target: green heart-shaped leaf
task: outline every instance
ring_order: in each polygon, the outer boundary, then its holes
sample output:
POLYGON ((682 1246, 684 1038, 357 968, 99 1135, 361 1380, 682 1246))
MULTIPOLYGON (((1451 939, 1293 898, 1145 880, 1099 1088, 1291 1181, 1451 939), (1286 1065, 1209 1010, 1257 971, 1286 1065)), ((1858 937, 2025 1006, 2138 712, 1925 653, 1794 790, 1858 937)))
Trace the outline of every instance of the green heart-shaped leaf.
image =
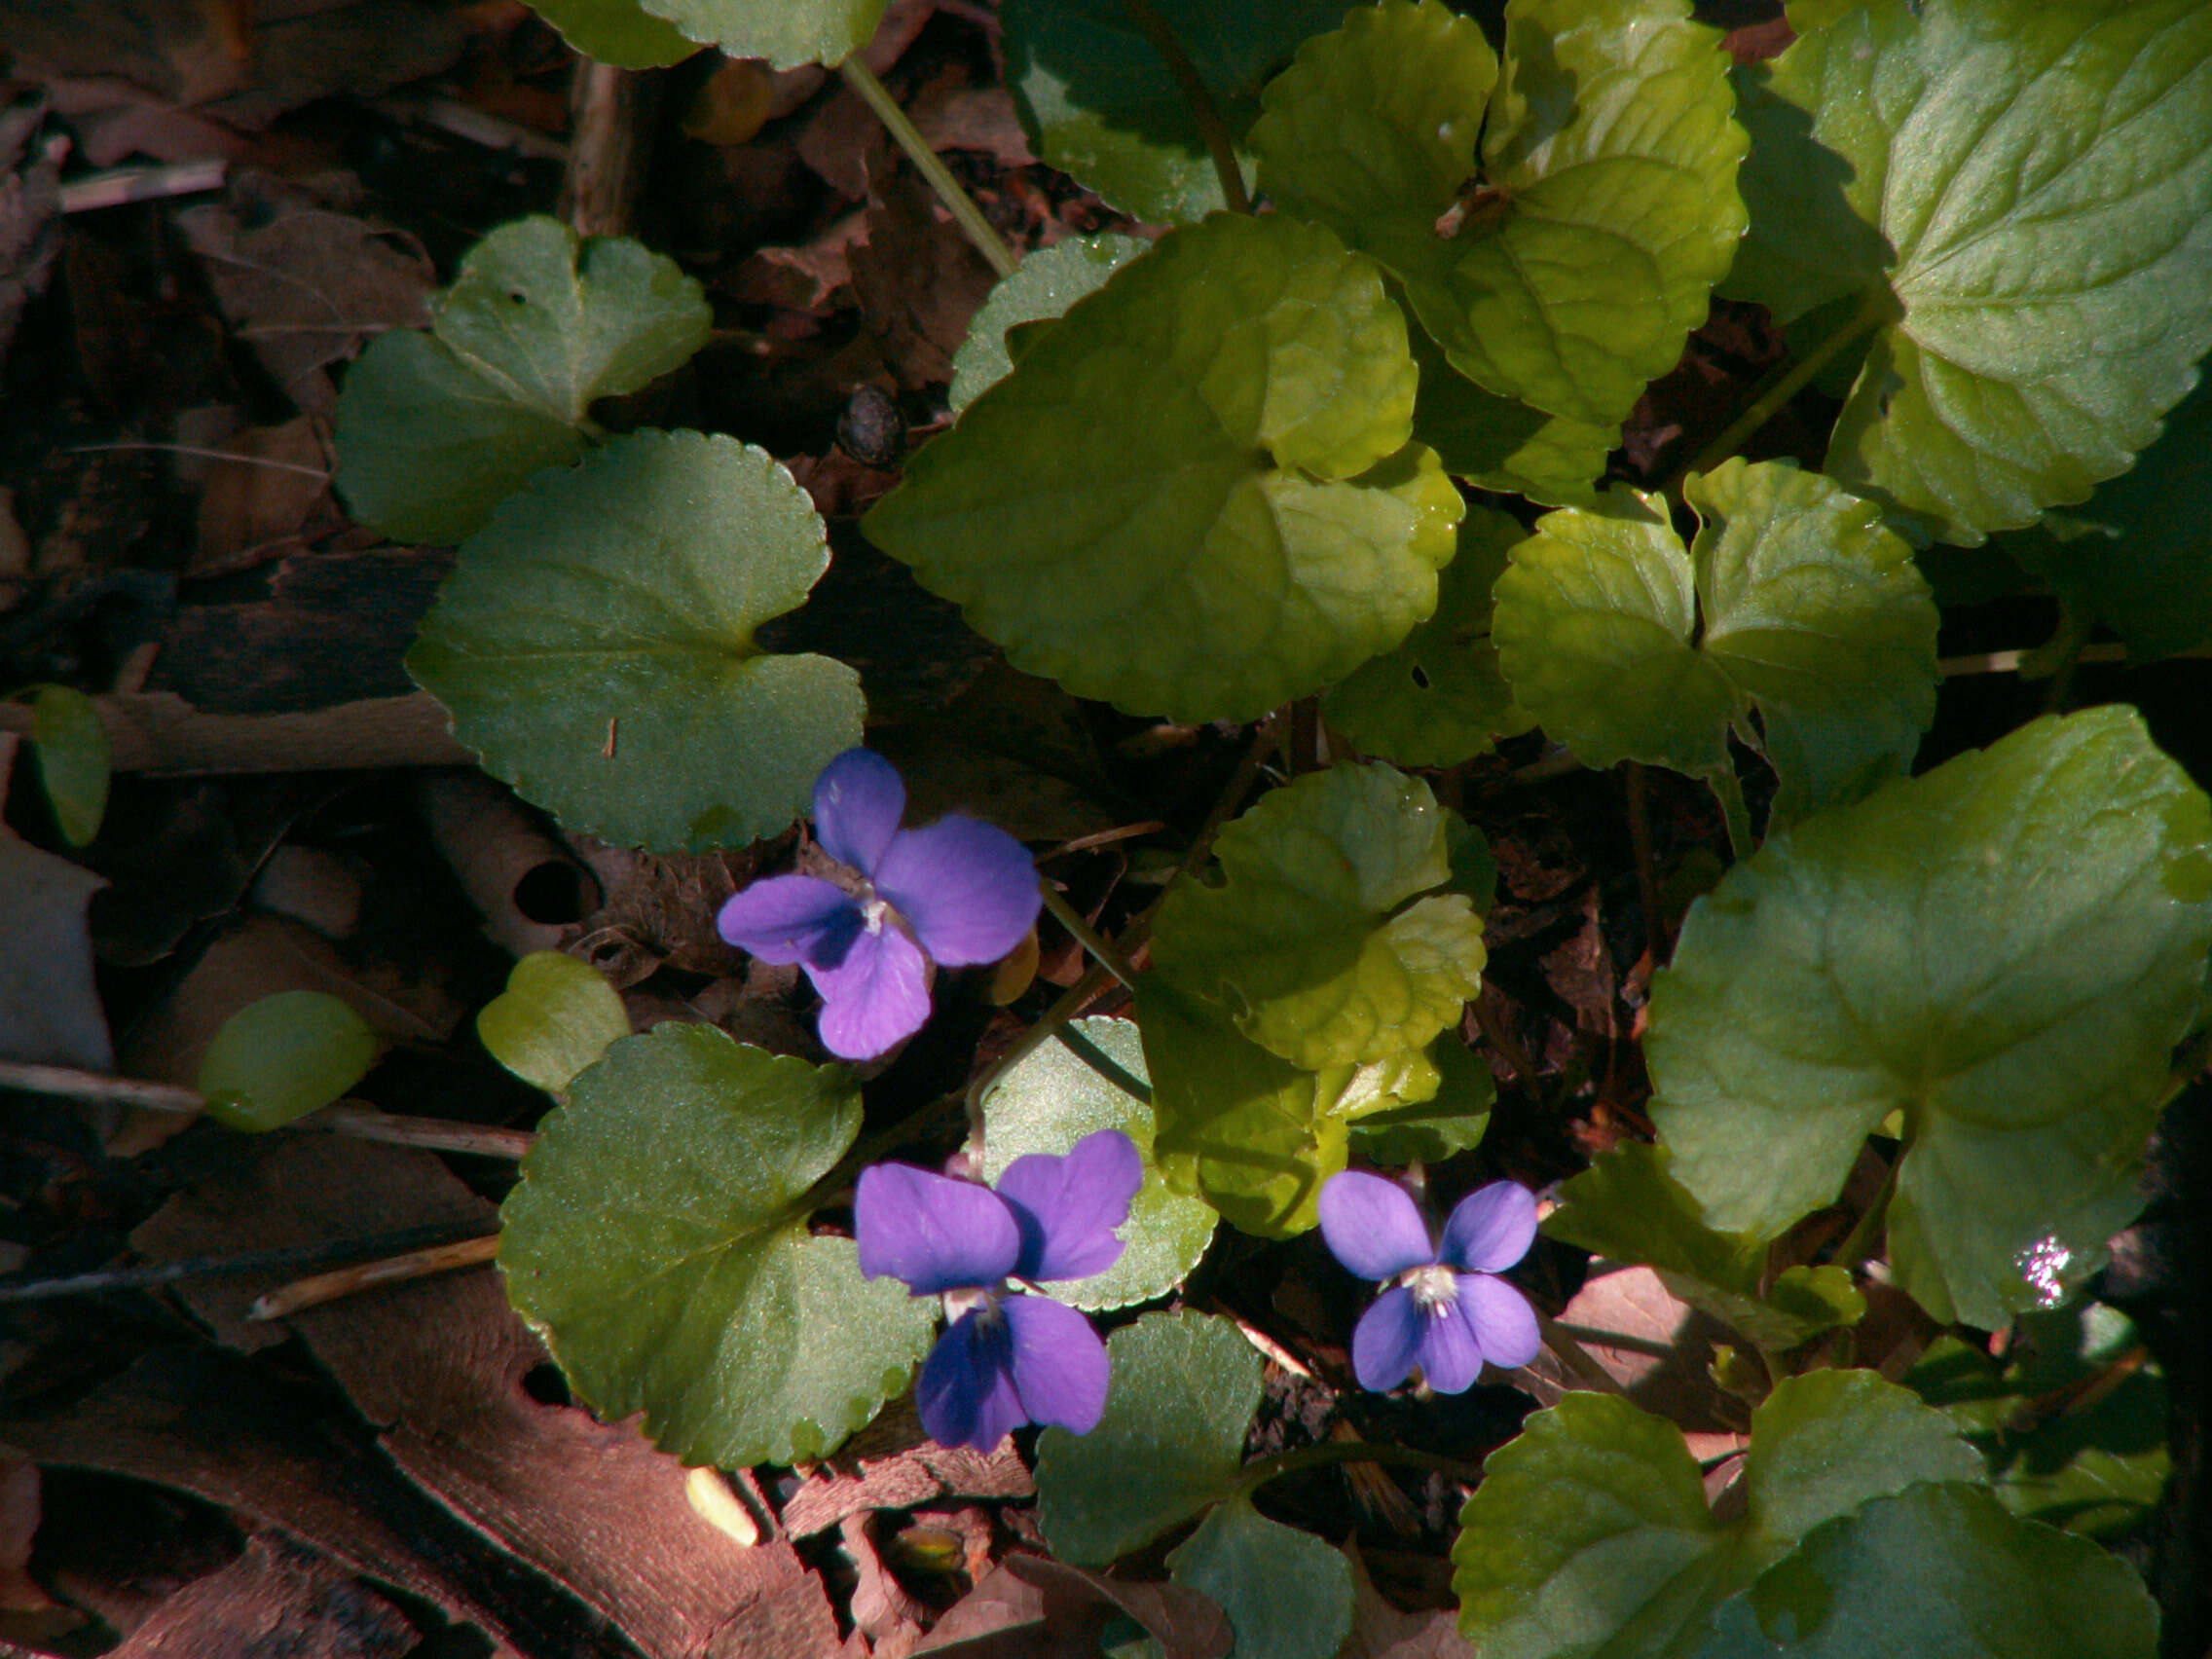
POLYGON ((2157 1649, 2157 1609, 2135 1570, 2092 1542, 2012 1517, 1985 1489, 1937 1481, 1870 1503, 1822 1527, 1717 1617, 1715 1638, 1696 1650, 1697 1659, 1862 1659, 1876 1653, 1942 1654, 1948 1659, 2151 1659, 2157 1649))
POLYGON ((1302 1069, 1360 1064, 1422 1047, 1459 1016, 1480 986, 1485 958, 1481 922, 1466 895, 1429 892, 1452 878, 1444 815, 1425 782, 1375 763, 1337 766, 1272 793, 1223 831, 1214 848, 1225 879, 1218 888, 1186 882, 1169 892, 1154 932, 1154 955, 1161 973, 1198 995, 1229 1005, 1243 1035, 1302 1069))
POLYGON ((1014 362, 1007 336, 1019 326, 1059 318, 1077 301, 1103 286, 1116 269, 1149 250, 1152 244, 1141 239, 1113 233, 1090 238, 1073 238, 1027 254, 1013 275, 998 282, 972 319, 967 337, 955 353, 947 402, 958 416, 978 394, 1010 373, 1014 362))
POLYGON ((615 841, 668 851, 743 843, 781 830, 805 806, 822 766, 860 740, 863 702, 854 671, 825 656, 766 654, 752 638, 757 626, 800 604, 829 562, 824 526, 803 490, 766 453, 723 436, 645 431, 614 442, 574 468, 536 479, 465 544, 407 660, 410 673, 453 713, 456 735, 482 755, 485 766, 573 828, 615 841))
POLYGON ((2168 1052, 2199 1013, 2212 913, 2212 811, 2182 770, 2154 747, 2133 710, 2108 706, 2036 723, 1857 804, 1821 813, 1770 843, 1690 910, 1673 963, 1655 980, 1646 1051, 1656 1093, 1651 1115, 1674 1153, 1670 1173, 1701 1202, 1709 1226, 1771 1236, 1835 1197, 1867 1133, 1901 1112, 1905 1147, 1888 1227, 1897 1280, 1936 1317, 1993 1328, 2093 1270, 2106 1239, 2140 1207, 2134 1182, 2146 1136, 2168 1087, 2168 1052))
POLYGON ((672 23, 693 41, 721 48, 729 57, 763 57, 779 70, 816 63, 834 66, 869 43, 881 18, 886 0, 641 0, 647 12, 672 23))
POLYGON ((699 45, 666 21, 644 9, 638 0, 530 0, 533 9, 553 25, 575 51, 602 63, 628 69, 647 69, 673 65, 698 53, 699 45))
POLYGON ((535 951, 520 958, 511 972, 504 991, 479 1011, 475 1026, 485 1050, 507 1070, 553 1094, 565 1090, 576 1075, 600 1059, 610 1044, 632 1034, 631 1022, 618 993, 590 963, 559 951, 535 951))
POLYGON ((1520 495, 1546 506, 1592 503, 1609 454, 1619 440, 1619 423, 1599 425, 1547 415, 1519 401, 1491 392, 1454 368, 1441 348, 1422 328, 1409 330, 1410 346, 1419 373, 1414 429, 1416 440, 1436 450, 1445 471, 1488 491, 1520 495))
POLYGON ((1265 188, 1283 208, 1328 222, 1403 282, 1413 309, 1458 371, 1495 393, 1590 427, 1617 427, 1647 383, 1674 366, 1689 330, 1705 318, 1711 287, 1725 274, 1746 221, 1734 179, 1745 146, 1715 32, 1693 23, 1680 0, 1508 0, 1503 72, 1478 25, 1434 0, 1384 0, 1302 49, 1294 65, 1268 87, 1252 139, 1265 188))
POLYGON ((1055 1557, 1072 1565, 1103 1567, 1232 1492, 1241 1469, 1245 1438, 1263 1392, 1261 1359, 1231 1320, 1186 1311, 1147 1314, 1108 1339, 1112 1382, 1104 1414, 1096 1427, 1082 1437, 1052 1426, 1040 1435, 1036 1469, 1039 1524, 1055 1557))
POLYGON ((1594 511, 1568 507, 1543 517, 1497 582, 1494 633, 1503 671, 1521 704, 1590 765, 1634 759, 1701 775, 1723 768, 1729 728, 1750 731, 1749 711, 1758 709, 1766 753, 1784 782, 1776 808, 1784 819, 1859 792, 1908 762, 1934 711, 1936 609, 1905 543, 1882 527, 1878 507, 1788 463, 1731 461, 1683 488, 1703 522, 1688 551, 1680 546, 1658 498, 1616 489, 1594 511))
POLYGON ((671 261, 627 239, 579 239, 560 221, 538 215, 498 228, 472 248, 437 308, 429 333, 400 330, 378 338, 348 372, 337 411, 338 484, 355 517, 394 537, 456 543, 483 524, 494 507, 538 470, 572 460, 585 447, 589 406, 596 399, 634 391, 684 362, 705 342, 713 318, 699 287, 671 261))
POLYGON ((84 847, 97 835, 111 788, 111 746, 96 706, 90 697, 70 687, 50 683, 39 688, 34 699, 31 743, 42 786, 61 836, 72 846, 84 847))
POLYGON ((206 1099, 206 1115, 234 1129, 265 1131, 285 1125, 339 1099, 370 1071, 378 1055, 379 1040, 360 1014, 340 998, 320 991, 295 990, 263 997, 227 1018, 208 1045, 198 1074, 197 1088, 206 1099))
POLYGON ((1543 1223, 1546 1234, 1617 1262, 1651 1265, 1674 1295, 1730 1325, 1761 1348, 1788 1348, 1827 1328, 1855 1323, 1864 1312, 1865 1301, 1841 1266, 1791 1267, 1762 1293, 1767 1261, 1766 1241, 1751 1234, 1721 1234, 1704 1225, 1692 1197, 1668 1175, 1666 1149, 1623 1141, 1562 1188, 1559 1208, 1543 1223))
MULTIPOLYGON (((1130 216, 1159 225, 1197 220, 1228 204, 1188 94, 1123 0, 1004 0, 1007 81, 1041 160, 1072 176, 1130 216)), ((1348 0, 1180 0, 1159 8, 1238 145, 1257 113, 1259 89, 1308 36, 1335 26, 1344 17, 1348 0)))
POLYGON ((2212 240, 2212 14, 2193 0, 2088 6, 2065 0, 1879 0, 1813 19, 1787 54, 1749 74, 1764 93, 1746 102, 1757 137, 1746 183, 1757 211, 1733 292, 1766 303, 1787 320, 1841 294, 1858 294, 1880 330, 1829 441, 1826 466, 1841 482, 1896 501, 1944 540, 1973 545, 1992 531, 2028 525, 2048 506, 2083 500, 2096 483, 2124 471, 2194 380, 2192 365, 2212 344, 2212 290, 2200 277, 2212 240))
POLYGON ((1489 750, 1497 738, 1527 730, 1534 721, 1514 701, 1490 640, 1493 607, 1492 588, 1506 565, 1507 551, 1526 535, 1518 523, 1500 512, 1471 508, 1459 531, 1459 552, 1440 577, 1437 609, 1395 648, 1375 658, 1325 691, 1321 705, 1324 718, 1364 753, 1406 765, 1450 767, 1489 750))
POLYGON ((866 517, 867 535, 950 600, 1019 667, 1128 710, 1191 720, 1254 718, 1286 698, 1309 692, 1397 643, 1435 608, 1437 571, 1450 558, 1463 503, 1430 451, 1409 442, 1416 380, 1402 314, 1384 293, 1379 273, 1324 229, 1283 217, 1220 216, 1170 234, 1071 310, 942 436, 914 457, 903 484, 866 517), (1099 411, 1130 413, 1105 441, 1099 411))
POLYGON ((1583 1655, 1693 1653, 1715 1612, 1820 1524, 1919 1481, 1975 1479, 1981 1462, 1941 1415, 1871 1372, 1827 1370, 1782 1380, 1755 1413, 1743 1474, 1747 1499, 1740 1517, 1723 1522, 1708 1507, 1698 1465, 1676 1426, 1613 1394, 1576 1393, 1526 1419, 1522 1434, 1487 1459, 1484 1481, 1464 1507, 1453 1555, 1461 1627, 1487 1659, 1582 1659, 1583 1655))
POLYGON ((1485 1135, 1495 1097, 1495 1083, 1489 1066, 1449 1030, 1425 1051, 1425 1056, 1435 1067, 1440 1078, 1433 1097, 1365 1112, 1351 1123, 1350 1145, 1363 1161, 1395 1168, 1416 1161, 1434 1164, 1479 1144, 1485 1135))
POLYGON ((1140 1038, 1135 1023, 1123 1019, 1091 1018, 1067 1028, 1067 1042, 1046 1044, 1006 1074, 986 1099, 983 1174, 992 1184, 1014 1158, 1032 1153, 1064 1154, 1088 1133, 1115 1128, 1130 1136, 1144 1159, 1144 1177, 1120 1235, 1126 1246, 1116 1265, 1087 1279, 1052 1284, 1053 1298, 1087 1309, 1110 1309, 1158 1297, 1179 1283, 1198 1262, 1214 1231, 1216 1214, 1209 1204, 1170 1189, 1153 1160, 1154 1124, 1140 1038))
POLYGON ((1216 1505, 1191 1536, 1166 1557, 1173 1580, 1207 1595, 1223 1607, 1235 1634, 1235 1651, 1277 1659, 1334 1659, 1351 1628, 1354 1579, 1345 1555, 1311 1534, 1260 1515, 1247 1494, 1238 1493, 1216 1505))
POLYGON ((747 1048, 711 1026, 671 1022, 618 1043, 571 1083, 568 1102, 547 1115, 503 1209, 499 1258, 512 1302, 543 1338, 579 1396, 610 1421, 643 1411, 646 1433, 684 1462, 730 1467, 818 1459, 871 1418, 929 1347, 938 1306, 890 1278, 863 1279, 851 1239, 809 1235, 806 1192, 852 1144, 861 1124, 861 1102, 850 1073, 747 1048))

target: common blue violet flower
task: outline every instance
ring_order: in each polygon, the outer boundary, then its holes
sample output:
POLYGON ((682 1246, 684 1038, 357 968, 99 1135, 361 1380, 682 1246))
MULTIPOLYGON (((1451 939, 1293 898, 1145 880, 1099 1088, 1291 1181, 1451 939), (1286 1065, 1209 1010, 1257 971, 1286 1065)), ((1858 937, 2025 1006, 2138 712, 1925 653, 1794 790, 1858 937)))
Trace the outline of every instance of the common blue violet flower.
POLYGON ((1418 1363, 1430 1388, 1443 1393, 1460 1393, 1474 1382, 1486 1361, 1505 1368, 1527 1364, 1539 1351, 1540 1336, 1534 1312, 1520 1291, 1495 1275, 1521 1260, 1533 1241, 1537 1222, 1534 1197, 1511 1180, 1493 1183, 1465 1197, 1452 1211, 1438 1244, 1409 1194, 1394 1181, 1347 1170, 1331 1177, 1318 1199, 1319 1223, 1326 1244, 1342 1265, 1364 1279, 1397 1281, 1359 1318, 1350 1352, 1357 1379, 1368 1389, 1386 1390, 1404 1382, 1418 1363))
POLYGON ((888 760, 857 748, 831 760, 815 784, 814 812, 817 843, 842 868, 836 880, 796 873, 755 882, 724 903, 717 922, 722 939, 772 964, 801 964, 825 1002, 819 1028, 826 1048, 842 1058, 864 1061, 883 1054, 919 1029, 931 1011, 925 957, 945 968, 994 962, 1015 948, 1034 924, 1042 904, 1034 860, 1018 841, 999 829, 963 816, 948 816, 921 830, 901 830, 906 792, 888 760))
POLYGON ((1125 1246, 1116 1235, 1142 1181, 1142 1161, 1131 1138, 1115 1129, 1084 1136, 1065 1156, 1035 1154, 1014 1159, 1002 1173, 995 1189, 899 1163, 872 1164, 860 1175, 853 1210, 860 1267, 866 1276, 897 1276, 916 1295, 941 1295, 952 1321, 923 1364, 916 1387, 921 1423, 940 1445, 990 1450, 1012 1429, 1033 1420, 1087 1433, 1098 1422, 1107 1395, 1110 1367, 1104 1345, 1085 1315, 1046 1296, 1011 1290, 1007 1282, 1085 1278, 1114 1265, 1125 1246))

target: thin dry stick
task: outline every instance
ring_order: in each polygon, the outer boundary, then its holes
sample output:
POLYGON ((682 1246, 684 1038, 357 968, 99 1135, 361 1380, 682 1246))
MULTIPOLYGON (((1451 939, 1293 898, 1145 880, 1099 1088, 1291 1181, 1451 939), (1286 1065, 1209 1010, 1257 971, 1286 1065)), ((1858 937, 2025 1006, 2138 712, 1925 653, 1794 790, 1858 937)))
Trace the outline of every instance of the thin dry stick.
POLYGON ((1019 262, 1002 237, 932 149, 901 106, 856 53, 839 65, 839 72, 851 88, 867 103, 962 230, 1001 278, 1012 276, 1019 262))
POLYGON ((199 1256, 168 1262, 145 1263, 61 1277, 0 1285, 0 1304, 122 1290, 150 1289, 183 1281, 312 1269, 389 1251, 419 1249, 437 1244, 452 1244, 458 1229, 449 1224, 433 1224, 399 1230, 368 1237, 272 1248, 218 1257, 199 1256))
POLYGON ((255 1300, 244 1316, 250 1321, 269 1321, 374 1287, 492 1263, 496 1258, 499 1235, 495 1233, 454 1243, 443 1244, 296 1280, 255 1300))
POLYGON ((204 1098, 196 1091, 176 1086, 55 1066, 0 1061, 0 1088, 12 1088, 54 1097, 114 1101, 157 1110, 197 1113, 204 1107, 204 1098))
MULTIPOLYGON (((68 453, 135 452, 155 452, 180 455, 213 461, 251 465, 291 472, 328 483, 332 476, 330 470, 275 459, 187 445, 154 442, 119 441, 106 443, 76 446, 68 453)), ((326 331, 336 325, 326 325, 316 331, 326 331)))

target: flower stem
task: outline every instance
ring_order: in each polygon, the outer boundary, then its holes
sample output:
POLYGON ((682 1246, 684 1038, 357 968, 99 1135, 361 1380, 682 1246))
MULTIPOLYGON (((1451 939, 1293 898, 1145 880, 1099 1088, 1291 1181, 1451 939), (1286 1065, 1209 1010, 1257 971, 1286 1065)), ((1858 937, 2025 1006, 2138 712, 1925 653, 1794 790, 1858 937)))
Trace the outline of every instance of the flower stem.
POLYGON ((1756 850, 1749 812, 1740 782, 1732 765, 1724 758, 1721 764, 1703 775, 1721 805, 1734 863, 1743 863, 1756 850))
POLYGON ((1161 56, 1180 90, 1204 141, 1221 185, 1225 203, 1234 212, 1250 213, 1252 206, 1235 152, 1233 136, 1210 92, 1171 27, 1151 0, 1123 0, 1125 12, 1161 56))
POLYGON ((1623 1385, 1571 1335, 1554 1319, 1538 1310, 1537 1318, 1543 1343, 1552 1353, 1591 1390, 1624 1394, 1623 1385))
POLYGON ((1236 1478, 1235 1490, 1245 1493, 1285 1474, 1349 1462, 1395 1463, 1442 1473, 1470 1486, 1481 1480, 1481 1469, 1461 1459, 1400 1444, 1351 1440, 1326 1442, 1276 1454, 1248 1463, 1236 1478))
POLYGON ((1903 1160, 1903 1149, 1900 1145, 1899 1157, 1892 1164, 1878 1191, 1832 1257, 1833 1263, 1849 1271, 1855 1268, 1872 1254, 1876 1239, 1881 1235, 1890 1202, 1897 1189, 1899 1175, 1903 1160))
POLYGON ((1803 358, 1791 365, 1771 383, 1733 423, 1667 482, 1665 494, 1675 497, 1687 474, 1707 472, 1737 452, 1800 390, 1859 340, 1897 315, 1896 302, 1885 288, 1871 292, 1853 316, 1803 358))
POLYGON ((1001 236, 931 148, 901 106, 857 54, 847 57, 838 70, 850 87, 869 105, 963 231, 1001 278, 1012 276, 1019 262, 1001 236))
POLYGON ((1081 1014, 1111 983, 1113 977, 1104 967, 1093 966, 1077 984, 1064 993, 1036 1024, 1029 1028, 970 1086, 965 1095, 972 1135, 979 1138, 982 1106, 991 1091, 1007 1074, 1081 1014))
POLYGON ((1045 907, 1083 946, 1091 957, 1124 986, 1133 991, 1136 987, 1134 972, 1112 943, 1099 935, 1057 890, 1052 882, 1048 879, 1039 881, 1045 907))

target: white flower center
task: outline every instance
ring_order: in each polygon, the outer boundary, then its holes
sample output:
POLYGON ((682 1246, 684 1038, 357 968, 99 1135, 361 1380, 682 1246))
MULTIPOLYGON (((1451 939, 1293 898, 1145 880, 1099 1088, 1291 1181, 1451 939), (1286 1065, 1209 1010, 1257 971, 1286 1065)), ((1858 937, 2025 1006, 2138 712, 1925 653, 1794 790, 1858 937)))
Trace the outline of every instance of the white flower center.
POLYGON ((1411 1293, 1418 1309, 1433 1316, 1442 1316, 1456 1302, 1458 1290, 1457 1275, 1454 1270, 1441 1264, 1426 1264, 1407 1270, 1400 1277, 1400 1281, 1411 1293))
POLYGON ((889 903, 870 889, 860 906, 866 931, 871 935, 880 933, 890 910, 889 903))
POLYGON ((1003 1316, 998 1304, 998 1287, 974 1286, 958 1288, 941 1293, 941 1300, 947 1324, 955 1323, 969 1311, 977 1311, 984 1324, 994 1323, 1003 1316))

